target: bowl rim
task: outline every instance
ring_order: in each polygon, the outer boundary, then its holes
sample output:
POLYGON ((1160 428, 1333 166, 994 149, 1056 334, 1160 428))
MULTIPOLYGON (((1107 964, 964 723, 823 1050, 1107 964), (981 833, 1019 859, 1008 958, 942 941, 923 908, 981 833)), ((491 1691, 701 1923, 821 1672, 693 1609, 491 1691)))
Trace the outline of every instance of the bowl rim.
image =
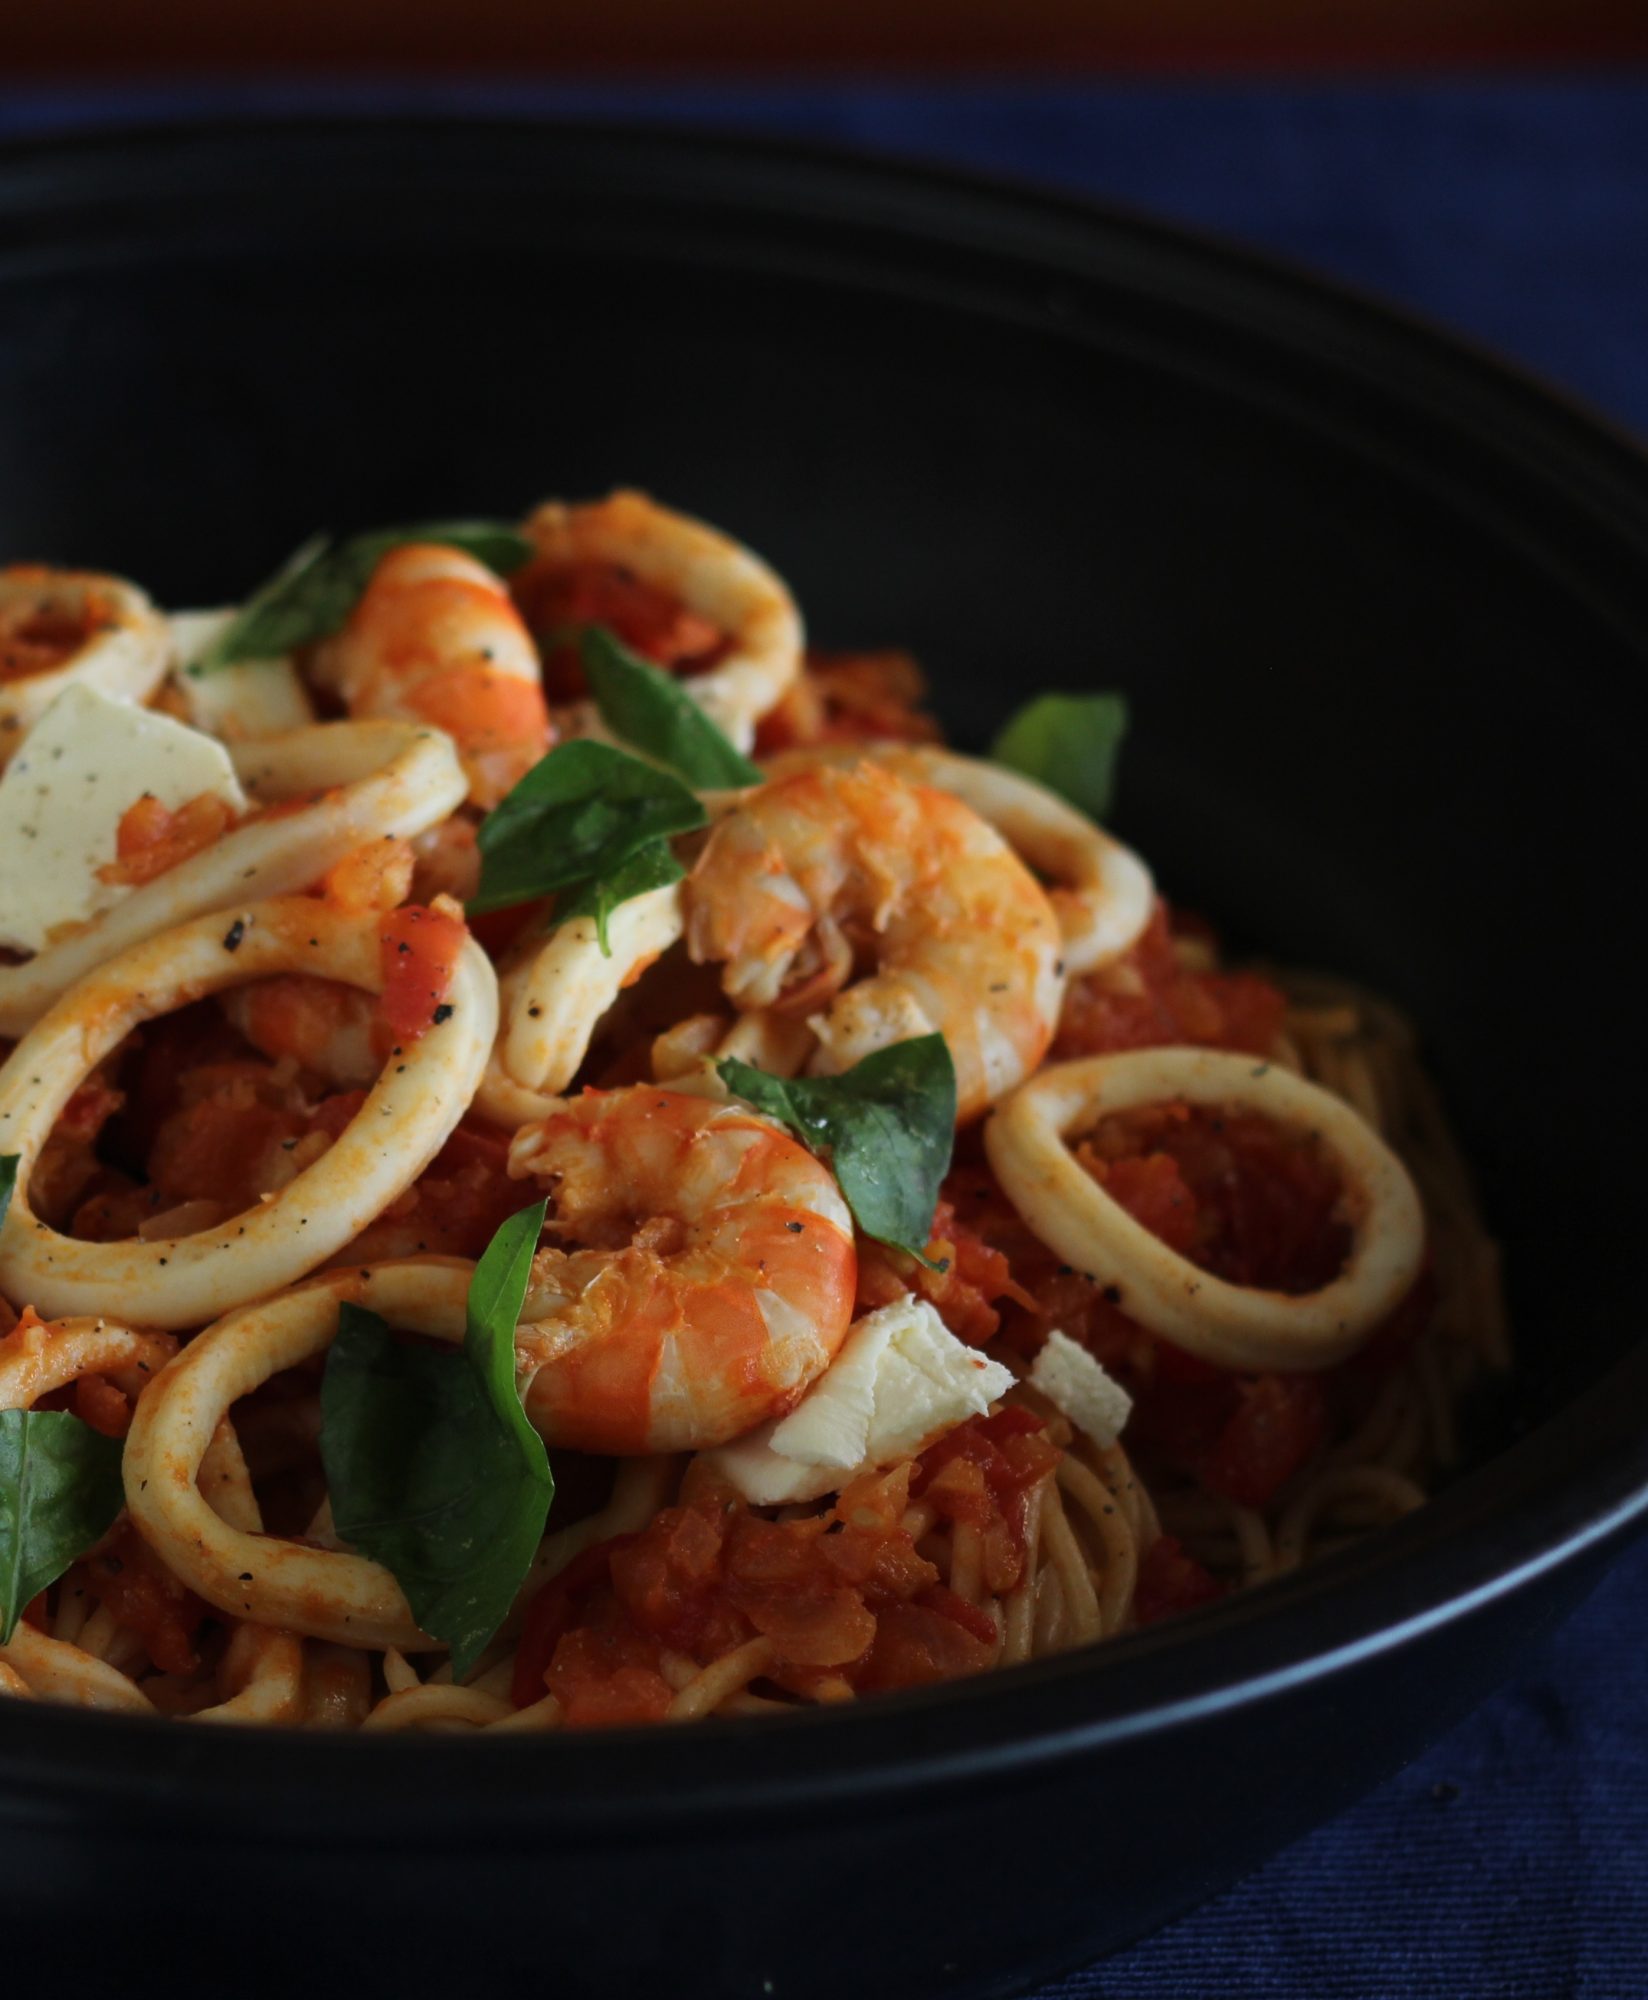
MULTIPOLYGON (((1303 1681, 1336 1674, 1464 1618, 1648 1523, 1648 1342, 1641 1341, 1598 1380, 1398 1525, 1303 1573, 1103 1646, 846 1710, 717 1723, 687 1731, 625 1730, 522 1742, 361 1736, 339 1741, 292 1731, 188 1732, 37 1704, 0 1702, 0 1822, 94 1806, 103 1825, 202 1834, 258 1794, 258 1842, 301 1836, 311 1846, 414 1848, 461 1833, 466 1846, 619 1840, 634 1826, 702 1826, 706 1814, 774 1817, 885 1805, 976 1781, 1027 1779, 1053 1760, 1092 1753, 1268 1699, 1303 1681)), ((1420 416, 1518 469, 1546 508, 1556 505, 1608 576, 1648 577, 1648 457, 1627 430, 1526 370, 1414 314, 1273 255, 1107 203, 981 174, 809 142, 641 123, 391 111, 191 119, 12 136, 0 142, 0 282, 7 281, 7 221, 75 201, 155 205, 168 167, 175 201, 204 153, 235 161, 280 147, 312 158, 433 140, 441 147, 513 146, 597 164, 658 162, 695 174, 700 200, 750 204, 752 172, 766 176, 766 204, 805 192, 821 211, 887 237, 961 243, 1056 278, 1084 270, 1112 287, 1153 284, 1193 314, 1238 321, 1264 343, 1308 347, 1333 380, 1372 378, 1420 416)), ((1648 586, 1626 590, 1624 628, 1648 658, 1648 586)))

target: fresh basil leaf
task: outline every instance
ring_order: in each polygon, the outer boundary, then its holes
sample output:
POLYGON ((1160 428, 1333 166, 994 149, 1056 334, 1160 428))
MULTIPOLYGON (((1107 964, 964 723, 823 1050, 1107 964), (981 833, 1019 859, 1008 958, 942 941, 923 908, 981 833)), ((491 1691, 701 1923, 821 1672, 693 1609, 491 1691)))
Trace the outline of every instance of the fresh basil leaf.
POLYGON ((0 1155, 0 1227, 3 1227, 10 1205, 17 1178, 21 1155, 0 1155))
POLYGON ((1127 702, 1120 693, 1072 694, 1049 693, 1036 697, 1011 718, 996 738, 990 752, 991 758, 1041 782, 1097 821, 1107 818, 1113 803, 1117 757, 1128 723, 1127 702))
POLYGON ((553 920, 556 926, 575 917, 594 917, 598 941, 603 956, 611 956, 607 927, 612 910, 636 896, 680 881, 686 873, 665 841, 660 840, 640 850, 610 875, 591 880, 557 897, 553 920))
POLYGON ((732 788, 761 782, 762 772, 742 755, 673 675, 634 655, 604 627, 590 626, 582 633, 581 650, 584 672, 594 701, 606 725, 623 741, 672 768, 697 789, 732 788))
POLYGON ((70 1413, 11 1409, 0 1411, 0 1645, 9 1641, 27 1604, 102 1539, 123 1507, 122 1440, 104 1436, 70 1413))
POLYGON ((733 1057, 718 1063, 719 1076, 739 1097, 793 1129, 814 1151, 825 1154, 858 1226, 871 1237, 919 1256, 924 1254, 940 1189, 953 1149, 957 1096, 953 1062, 943 1036, 935 1033, 874 1052, 839 1076, 783 1080, 771 1076, 733 1057))
POLYGON ((457 548, 504 576, 523 565, 533 554, 532 544, 510 525, 478 521, 448 521, 369 531, 333 546, 325 536, 312 539, 251 597, 239 615, 196 663, 195 671, 205 673, 240 660, 277 658, 340 629, 364 592, 380 560, 390 549, 417 541, 457 548))
POLYGON ((469 1671, 507 1615, 540 1542, 555 1487, 544 1446, 525 1416, 516 1386, 514 1334, 546 1205, 541 1202, 506 1221, 482 1256, 471 1283, 461 1352, 395 1339, 378 1314, 344 1303, 321 1386, 321 1449, 338 1535, 392 1571, 422 1629, 449 1645, 455 1679, 469 1671))
MULTIPOLYGON (((526 1417, 516 1383, 515 1334, 547 1208, 547 1200, 542 1200, 507 1219, 499 1228, 477 1264, 467 1296, 464 1355, 488 1395, 501 1425, 514 1435, 524 1464, 535 1479, 552 1494, 554 1485, 543 1442, 526 1417)), ((526 1553, 522 1574, 536 1546, 536 1540, 526 1553)))
POLYGON ((477 836, 483 864, 479 891, 467 907, 477 914, 614 877, 624 865, 648 846, 708 824, 703 806, 677 778, 618 749, 589 739, 577 739, 549 751, 484 820, 477 836))

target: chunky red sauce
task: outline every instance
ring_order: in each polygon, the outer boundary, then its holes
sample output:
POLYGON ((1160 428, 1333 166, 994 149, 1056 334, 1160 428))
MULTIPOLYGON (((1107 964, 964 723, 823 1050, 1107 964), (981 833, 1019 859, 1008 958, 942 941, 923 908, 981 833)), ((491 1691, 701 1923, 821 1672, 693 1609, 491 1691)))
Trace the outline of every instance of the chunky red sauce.
POLYGON ((757 726, 756 756, 763 759, 790 750, 829 744, 877 741, 937 742, 941 731, 920 705, 926 694, 926 682, 916 662, 907 654, 891 650, 865 653, 808 653, 806 674, 798 678, 757 726))
POLYGON ((708 1663, 763 1635, 774 1651, 763 1681, 800 1695, 916 1685, 978 1671, 995 1656, 995 1629, 983 1611, 944 1586, 901 1523, 910 1496, 921 1495, 944 1517, 979 1529, 986 1584, 1006 1592, 1021 1578, 1025 1559, 1024 1494, 1053 1468, 1058 1455, 1035 1416, 1016 1408, 952 1432, 913 1466, 857 1479, 826 1512, 788 1521, 767 1520, 727 1487, 698 1471, 690 1473, 678 1505, 661 1511, 640 1533, 592 1548, 542 1590, 531 1608, 517 1657, 514 1696, 520 1706, 553 1692, 573 1727, 647 1721, 663 1715, 674 1693, 663 1671, 666 1653, 708 1663))
POLYGON ((674 593, 649 583, 619 564, 591 562, 566 564, 540 559, 514 577, 511 588, 523 617, 534 634, 541 652, 544 689, 553 704, 581 699, 588 692, 579 651, 580 634, 591 625, 607 628, 624 646, 660 667, 687 674, 706 670, 726 652, 726 636, 716 624, 686 607, 674 593))
POLYGON ((236 823, 234 809, 215 793, 199 793, 173 810, 151 794, 145 793, 124 812, 117 828, 115 861, 97 871, 103 881, 133 888, 141 886, 215 844, 236 823))
POLYGON ((1287 1003, 1280 990, 1258 975, 1247 971, 1192 971, 1179 964, 1166 907, 1159 904, 1142 938, 1118 964, 1071 982, 1050 1060, 1061 1060, 1128 1049, 1186 1043, 1263 1054, 1271 1049, 1281 1029, 1287 1003))
POLYGON ((406 904, 389 912, 380 923, 380 965, 384 982, 378 1013, 391 1036, 402 1041, 415 1040, 445 1016, 447 995, 468 935, 462 920, 439 909, 406 904))

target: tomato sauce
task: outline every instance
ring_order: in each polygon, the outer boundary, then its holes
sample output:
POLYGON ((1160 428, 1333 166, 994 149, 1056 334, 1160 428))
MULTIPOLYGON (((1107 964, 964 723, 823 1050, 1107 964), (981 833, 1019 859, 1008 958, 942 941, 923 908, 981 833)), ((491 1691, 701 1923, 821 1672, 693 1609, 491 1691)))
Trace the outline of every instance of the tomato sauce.
POLYGON ((578 1558, 533 1600, 518 1653, 513 1694, 518 1707, 554 1692, 574 1728, 653 1720, 664 1713, 673 1694, 662 1670, 666 1653, 710 1663, 760 1635, 770 1642, 774 1657, 762 1679, 794 1694, 918 1685, 980 1670, 996 1656, 996 1631, 987 1614, 949 1589, 902 1524, 909 1499, 919 1493, 945 1519, 968 1522, 980 1531, 987 1585, 1004 1592, 1021 1579, 1026 1560, 1025 1495, 1056 1466, 1059 1455, 1038 1417, 1012 1408, 960 1426, 914 1464, 855 1480, 827 1511, 793 1520, 770 1521, 700 1467, 690 1471, 680 1499, 637 1533, 597 1545, 578 1558))
POLYGON ((437 908, 408 904, 387 913, 380 926, 380 965, 384 983, 378 1013, 390 1035, 401 1042, 415 1040, 444 1017, 445 1000, 468 935, 462 919, 437 908))
POLYGON ((129 1518, 123 1517, 101 1548, 85 1562, 88 1589, 118 1625, 136 1635, 153 1666, 163 1673, 182 1675, 195 1673, 200 1663, 196 1646, 200 1628, 208 1614, 208 1606, 178 1581, 138 1533, 129 1518))
POLYGON ((940 742, 941 730, 921 706, 928 688, 915 659, 902 652, 889 650, 864 653, 809 653, 806 671, 757 725, 755 753, 758 759, 775 756, 785 751, 829 744, 879 741, 940 742))
POLYGON ((544 690, 553 704, 576 701, 588 694, 578 643, 585 628, 604 626, 627 648, 655 665, 684 674, 705 671, 727 653, 727 636, 715 623, 686 607, 674 593, 647 582, 622 565, 594 561, 568 564, 539 559, 517 574, 511 583, 515 600, 540 649, 544 690))
POLYGON ((1159 903, 1143 936, 1117 964, 1071 982, 1050 1059, 1056 1061, 1123 1050, 1183 1044, 1223 1048, 1258 1054, 1268 1053, 1281 1030, 1287 1007, 1285 994, 1257 974, 1244 971, 1195 971, 1179 963, 1167 906, 1159 903))
POLYGON ((216 843, 237 822, 233 808, 217 794, 201 793, 172 810, 146 792, 125 811, 117 827, 115 861, 97 870, 102 881, 134 888, 153 880, 216 843))

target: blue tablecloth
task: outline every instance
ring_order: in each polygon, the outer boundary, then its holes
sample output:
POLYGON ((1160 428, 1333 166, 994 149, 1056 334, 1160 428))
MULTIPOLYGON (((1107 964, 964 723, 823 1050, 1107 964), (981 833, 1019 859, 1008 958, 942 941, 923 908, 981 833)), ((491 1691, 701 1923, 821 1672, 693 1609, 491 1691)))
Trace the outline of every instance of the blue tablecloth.
MULTIPOLYGON (((1263 244, 1416 307, 1516 357, 1648 435, 1648 77, 1342 84, 921 86, 869 82, 787 86, 202 86, 15 94, 0 104, 0 134, 239 107, 382 108, 399 103, 500 112, 656 117, 838 140, 1021 175, 1135 204, 1263 244)), ((1048 1989, 1040 2000, 1370 2000, 1449 1995, 1451 2000, 1627 2000, 1648 1991, 1648 1547, 1625 1559, 1587 1607, 1471 1719, 1359 1806, 1270 1862, 1238 1889, 1137 1947, 1048 1989)))

